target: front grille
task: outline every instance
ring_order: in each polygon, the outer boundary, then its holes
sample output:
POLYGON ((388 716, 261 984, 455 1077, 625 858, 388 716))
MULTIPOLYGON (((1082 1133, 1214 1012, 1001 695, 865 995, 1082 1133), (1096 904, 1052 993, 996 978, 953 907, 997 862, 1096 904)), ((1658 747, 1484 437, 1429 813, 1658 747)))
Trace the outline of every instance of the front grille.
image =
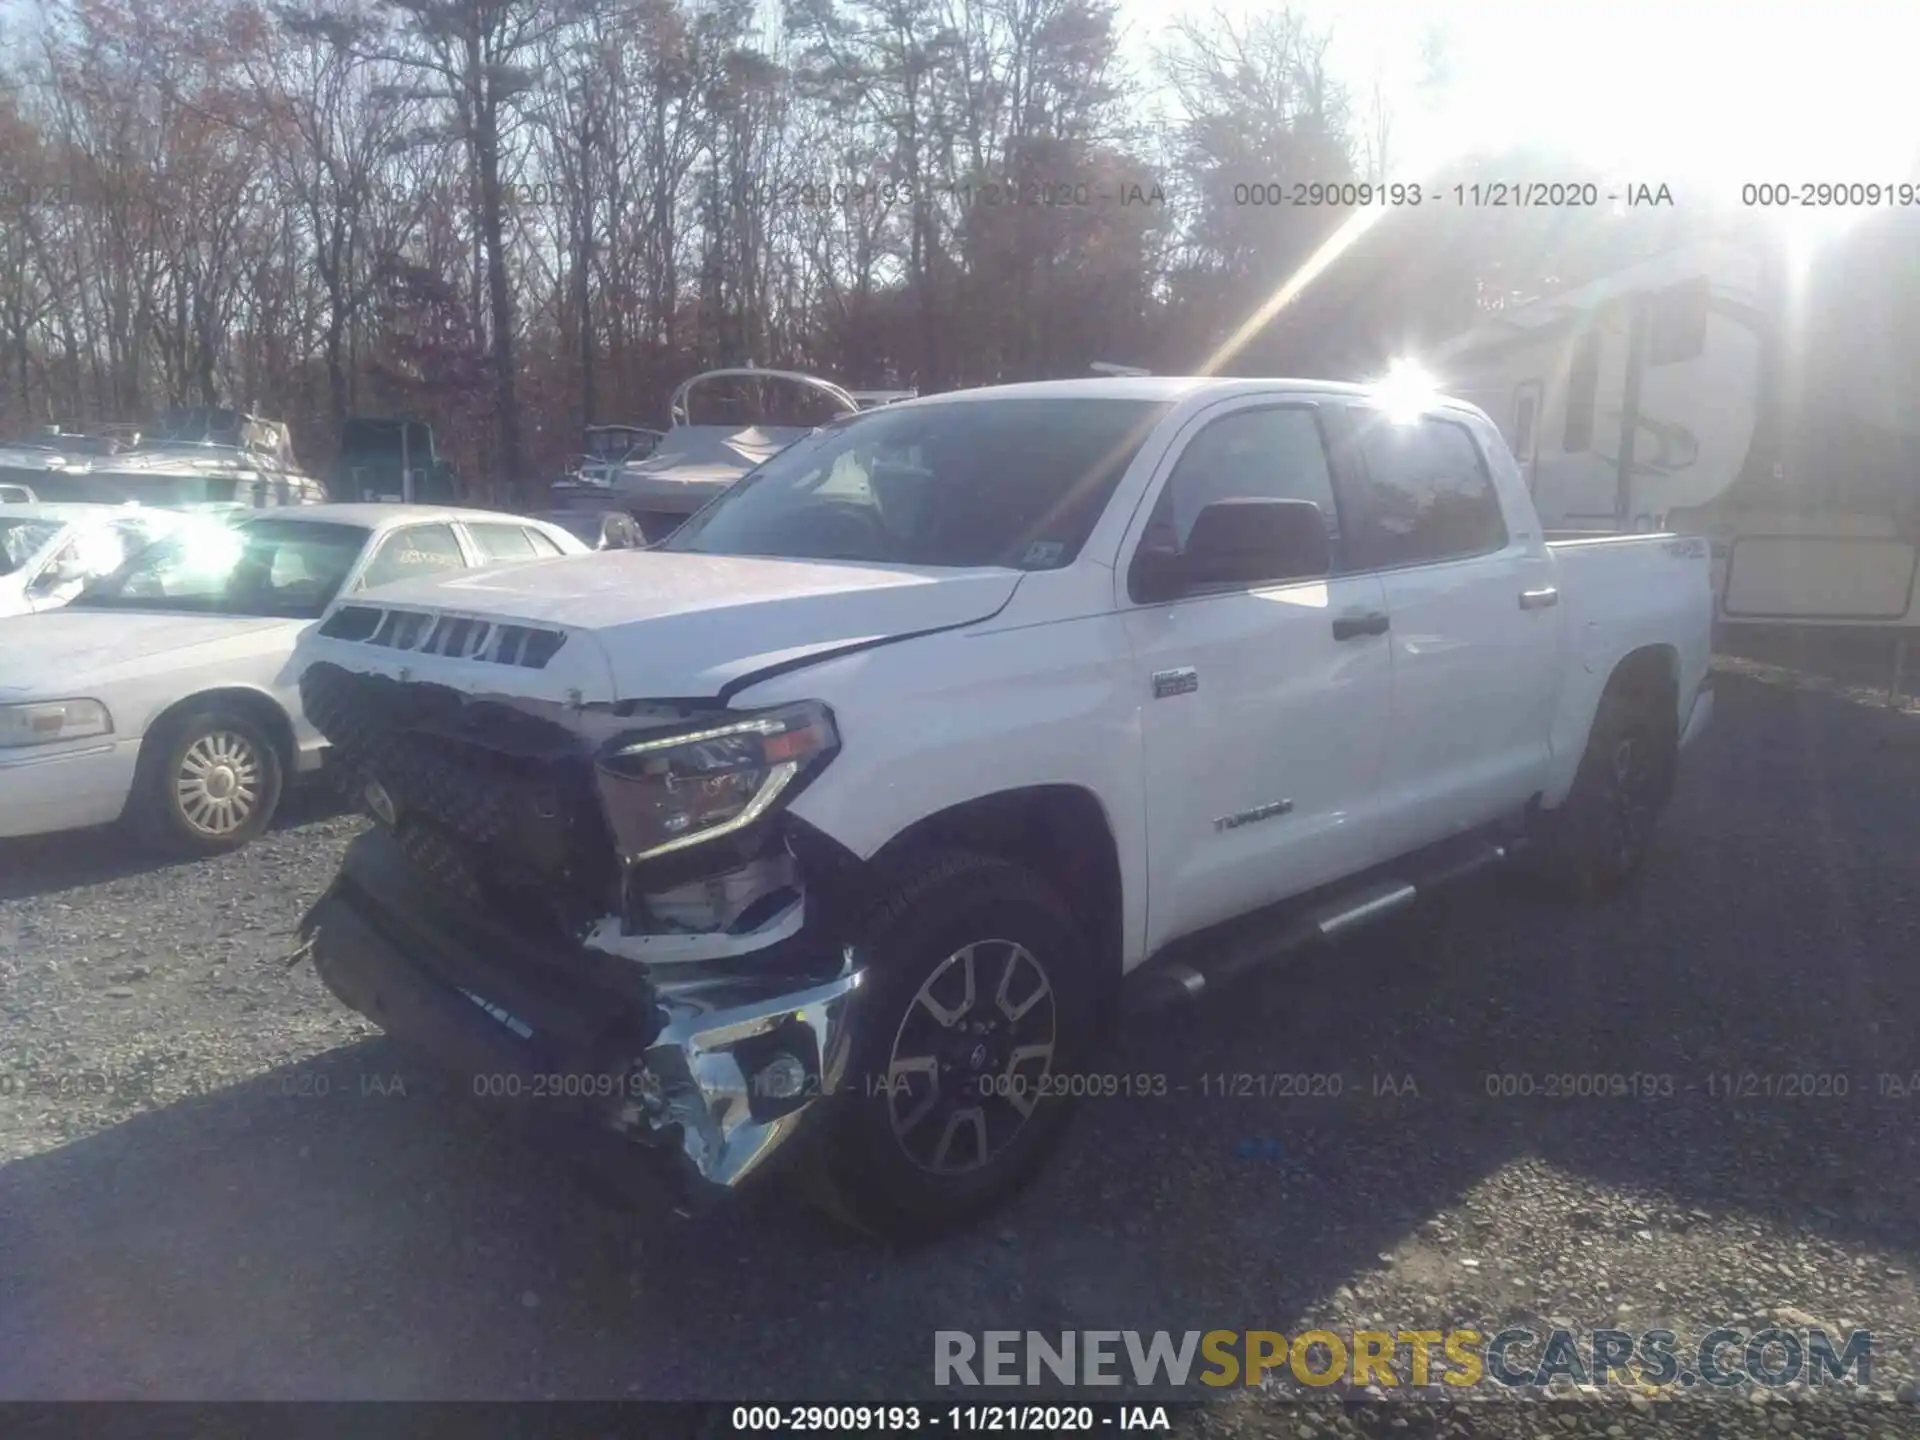
POLYGON ((543 669, 567 641, 564 631, 520 624, 496 622, 480 618, 363 604, 351 604, 340 607, 323 623, 320 633, 326 637, 416 653, 533 669, 543 669))
POLYGON ((306 715, 335 748, 330 760, 343 789, 360 804, 375 780, 391 802, 396 837, 416 868, 465 900, 481 899, 517 924, 533 913, 571 937, 611 908, 617 887, 615 851, 593 788, 592 766, 582 741, 550 721, 490 702, 470 700, 447 687, 358 674, 324 661, 308 667, 299 684, 306 715))
POLYGON ((408 859, 415 868, 461 899, 476 905, 485 904, 485 891, 459 844, 429 822, 408 818, 397 827, 395 837, 408 859))

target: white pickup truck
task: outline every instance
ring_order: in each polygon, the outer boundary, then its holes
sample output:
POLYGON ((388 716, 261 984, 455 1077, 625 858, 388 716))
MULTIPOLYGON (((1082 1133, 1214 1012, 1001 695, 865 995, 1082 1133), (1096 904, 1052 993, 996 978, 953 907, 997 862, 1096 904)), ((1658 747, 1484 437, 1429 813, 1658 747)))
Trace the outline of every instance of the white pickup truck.
POLYGON ((1707 724, 1711 597, 1705 545, 1664 534, 1551 544, 1497 430, 1472 406, 1320 382, 1138 377, 999 387, 909 400, 821 429, 752 472, 663 545, 406 583, 338 602, 296 655, 306 709, 378 825, 357 840, 304 924, 317 968, 338 997, 603 1165, 630 1172, 641 1155, 708 1196, 792 1163, 853 1220, 884 1232, 932 1232, 977 1214, 1028 1178, 1101 1063, 1100 1043, 1124 998, 1180 995, 1402 907, 1431 886, 1513 855, 1576 894, 1606 895, 1640 867, 1683 749, 1707 724))

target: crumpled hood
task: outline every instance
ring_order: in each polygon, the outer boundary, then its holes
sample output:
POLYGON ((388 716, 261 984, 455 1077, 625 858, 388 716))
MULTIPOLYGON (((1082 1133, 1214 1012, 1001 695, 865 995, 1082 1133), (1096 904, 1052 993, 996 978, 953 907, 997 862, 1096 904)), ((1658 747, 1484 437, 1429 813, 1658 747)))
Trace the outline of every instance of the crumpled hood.
MULTIPOLYGON (((627 550, 614 550, 396 583, 352 597, 341 604, 441 614, 564 631, 568 638, 548 669, 573 681, 603 672, 580 655, 566 655, 581 640, 603 655, 612 693, 601 697, 599 684, 581 684, 582 699, 689 699, 714 697, 762 670, 902 636, 956 627, 990 617, 1005 605, 1021 579, 1019 572, 996 568, 966 570, 627 550)), ((354 646, 371 669, 390 658, 424 680, 445 666, 482 678, 468 662, 363 644, 354 646)), ((483 668, 502 690, 522 691, 542 678, 540 670, 491 663, 483 668)))
POLYGON ((191 664, 194 649, 259 632, 282 631, 289 637, 311 621, 69 606, 58 611, 0 619, 0 696, 84 694, 87 685, 115 679, 129 670, 152 671, 159 656, 178 657, 178 664, 191 664))

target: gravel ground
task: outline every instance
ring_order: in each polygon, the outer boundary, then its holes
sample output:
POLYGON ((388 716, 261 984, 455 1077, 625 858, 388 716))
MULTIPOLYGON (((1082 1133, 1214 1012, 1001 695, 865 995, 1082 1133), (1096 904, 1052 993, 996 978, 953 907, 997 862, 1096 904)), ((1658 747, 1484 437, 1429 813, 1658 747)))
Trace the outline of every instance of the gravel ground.
MULTIPOLYGON (((1166 1097, 1092 1101, 1042 1182, 987 1227, 936 1247, 894 1252, 832 1230, 777 1190, 686 1223, 605 1207, 545 1155, 507 1134, 325 994, 291 934, 360 822, 307 803, 273 834, 236 856, 160 869, 100 834, 0 846, 0 1398, 883 1398, 930 1394, 934 1330, 1217 1329, 1672 1328, 1685 1344, 1719 1325, 1865 1327, 1875 1332, 1871 1394, 1641 1398, 1573 1408, 1488 1394, 1354 1408, 1239 1390, 1181 1423, 1210 1435, 1914 1435, 1914 1340, 1920 1329, 1920 1040, 1920 711, 1892 712, 1754 661, 1726 664, 1715 731, 1693 756, 1642 885, 1613 906, 1567 910, 1490 881, 1320 959, 1131 1030, 1113 1069, 1169 1077, 1166 1097), (1637 1099, 1489 1095, 1487 1076, 1671 1076, 1672 1094, 1637 1099), (1339 1098, 1224 1097, 1212 1077, 1337 1074, 1339 1098), (1761 1094, 1729 1100, 1716 1076, 1750 1076, 1761 1094), (1830 1077, 1789 1098, 1777 1076, 1830 1077)), ((973 1391, 970 1401, 1032 1398, 1024 1392, 973 1391)))

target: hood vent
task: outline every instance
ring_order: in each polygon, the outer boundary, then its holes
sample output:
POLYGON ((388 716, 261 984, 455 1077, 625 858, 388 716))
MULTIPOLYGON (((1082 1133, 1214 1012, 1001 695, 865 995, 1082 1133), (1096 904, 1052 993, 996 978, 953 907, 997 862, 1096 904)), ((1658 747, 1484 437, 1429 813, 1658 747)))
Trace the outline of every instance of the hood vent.
POLYGON ((411 653, 542 670, 566 641, 564 631, 453 615, 350 603, 334 612, 321 626, 320 633, 329 638, 366 643, 411 653))

